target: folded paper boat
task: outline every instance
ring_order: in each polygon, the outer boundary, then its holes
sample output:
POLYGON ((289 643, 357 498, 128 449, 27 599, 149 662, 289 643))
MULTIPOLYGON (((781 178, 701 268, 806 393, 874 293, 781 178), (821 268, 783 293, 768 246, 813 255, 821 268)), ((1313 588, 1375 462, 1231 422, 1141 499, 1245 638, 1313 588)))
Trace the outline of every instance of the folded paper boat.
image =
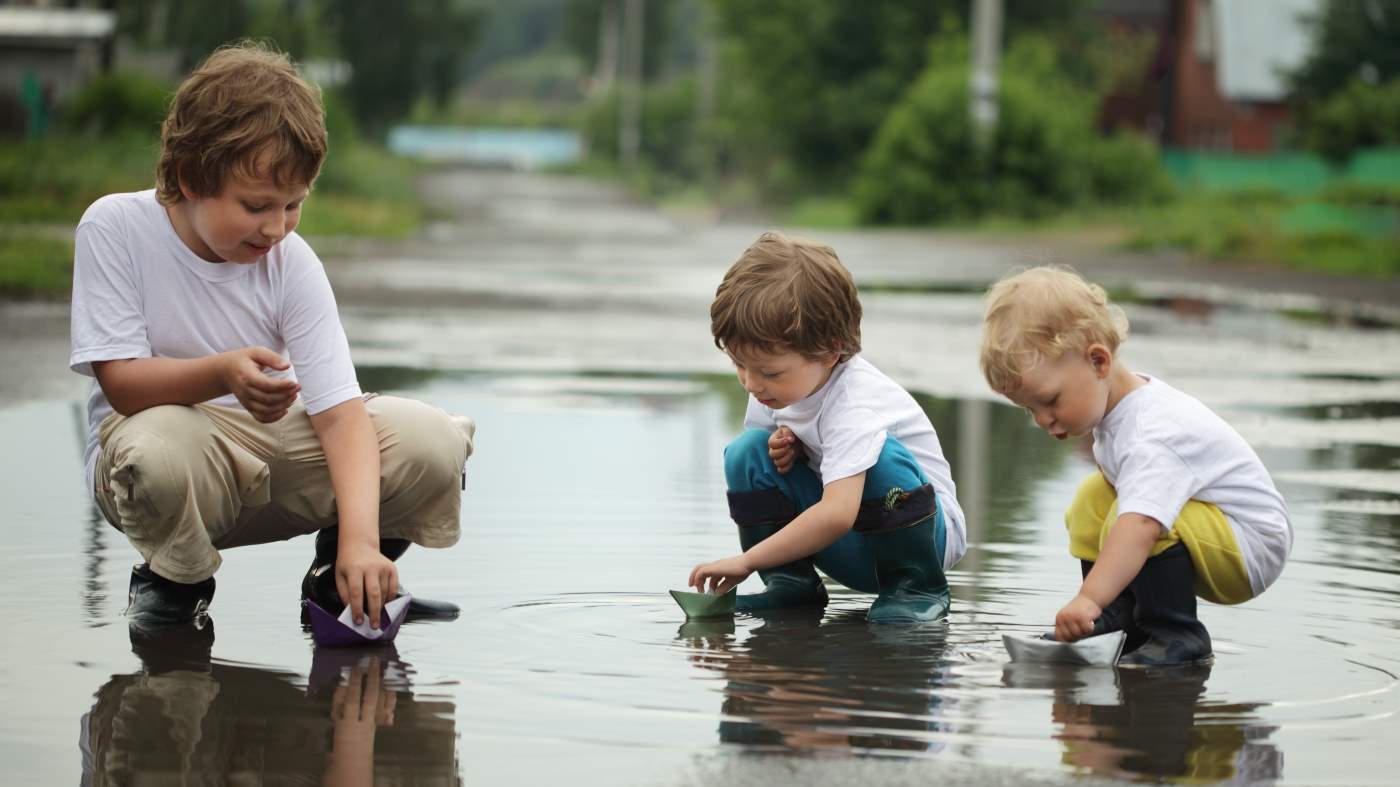
POLYGON ((723 617, 733 615, 735 611, 737 592, 735 588, 722 595, 671 590, 670 594, 684 611, 688 620, 723 617))
POLYGON ((1113 666, 1121 654, 1126 636, 1124 632, 1118 631, 1086 638, 1070 643, 1046 639, 1038 635, 1004 633, 1001 638, 1013 662, 1061 663, 1094 666, 1113 666))
POLYGON ((407 613, 411 596, 404 594, 385 604, 381 611, 380 629, 370 627, 368 618, 360 624, 354 624, 351 609, 347 606, 338 617, 332 615, 314 602, 308 599, 306 603, 314 640, 319 645, 334 646, 392 643, 407 613))

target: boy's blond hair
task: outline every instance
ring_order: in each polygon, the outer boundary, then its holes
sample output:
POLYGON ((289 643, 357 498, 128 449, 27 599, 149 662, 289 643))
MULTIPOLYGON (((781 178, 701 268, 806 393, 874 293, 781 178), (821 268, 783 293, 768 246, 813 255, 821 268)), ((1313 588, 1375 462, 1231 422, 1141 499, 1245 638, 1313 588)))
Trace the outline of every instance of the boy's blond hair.
POLYGON ((718 288, 710 309, 711 328, 716 346, 725 351, 795 352, 815 360, 835 353, 842 362, 860 351, 860 324, 862 312, 854 280, 830 246, 810 241, 790 238, 776 231, 762 234, 728 270, 718 288))
POLYGON ((1004 277, 990 288, 987 294, 980 357, 981 369, 991 388, 1003 395, 1009 395, 1021 387, 1023 375, 1044 361, 1057 359, 1065 353, 1082 351, 1097 342, 1115 352, 1128 333, 1128 322, 1122 308, 1110 303, 1104 288, 1087 281, 1071 269, 1059 266, 1041 266, 1004 277))
POLYGON ((184 199, 181 185, 196 197, 218 196, 230 174, 253 180, 270 176, 279 187, 291 184, 311 185, 319 173, 327 151, 327 135, 319 89, 302 79, 288 56, 256 42, 243 42, 216 50, 179 85, 162 128, 160 154, 156 170, 157 196, 161 204, 172 205, 184 199))

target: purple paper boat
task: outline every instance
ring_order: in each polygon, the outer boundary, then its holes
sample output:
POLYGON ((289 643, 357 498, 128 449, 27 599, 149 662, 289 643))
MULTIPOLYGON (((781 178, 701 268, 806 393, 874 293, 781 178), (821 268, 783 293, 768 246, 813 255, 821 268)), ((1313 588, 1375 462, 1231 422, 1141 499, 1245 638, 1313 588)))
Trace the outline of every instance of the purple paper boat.
POLYGON ((348 608, 338 617, 332 615, 309 598, 306 602, 314 641, 321 646, 344 646, 382 644, 393 642, 406 616, 411 596, 404 594, 385 605, 381 612, 380 628, 376 631, 366 623, 356 626, 350 616, 348 608))

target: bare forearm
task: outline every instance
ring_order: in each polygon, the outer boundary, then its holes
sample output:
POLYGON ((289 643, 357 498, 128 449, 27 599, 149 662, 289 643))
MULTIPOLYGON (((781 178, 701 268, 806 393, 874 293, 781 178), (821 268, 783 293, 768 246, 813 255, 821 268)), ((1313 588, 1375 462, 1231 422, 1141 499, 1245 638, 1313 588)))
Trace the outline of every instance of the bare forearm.
POLYGON ((1124 514, 1118 518, 1105 540, 1098 559, 1093 569, 1084 581, 1079 593, 1105 608, 1124 590, 1141 569, 1162 532, 1161 525, 1151 518, 1137 514, 1124 514))
POLYGON ((338 510, 341 545, 367 544, 377 550, 379 546, 380 455, 377 437, 363 402, 357 397, 311 417, 312 423, 324 450, 338 510))
POLYGON ((190 405, 212 400, 231 392, 220 374, 221 354, 196 359, 150 358, 116 360, 94 363, 94 370, 104 394, 116 412, 128 416, 156 406, 169 404, 190 405))
POLYGON ((851 522, 842 522, 823 509, 820 502, 805 511, 786 526, 745 553, 746 558, 755 571, 785 564, 814 554, 839 539, 851 527, 851 522))
POLYGON ((864 484, 864 473, 832 483, 824 491, 823 498, 794 519, 786 526, 745 553, 745 558, 754 570, 770 568, 812 555, 836 541, 852 528, 857 513, 864 484))

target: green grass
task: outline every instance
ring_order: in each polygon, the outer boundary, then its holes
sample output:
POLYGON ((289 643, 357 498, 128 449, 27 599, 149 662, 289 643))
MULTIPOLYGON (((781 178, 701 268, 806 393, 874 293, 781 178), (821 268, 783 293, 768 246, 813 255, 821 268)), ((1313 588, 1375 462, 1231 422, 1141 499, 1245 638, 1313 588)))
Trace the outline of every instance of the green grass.
POLYGON ((0 231, 0 297, 52 297, 64 295, 71 291, 73 250, 72 242, 48 238, 20 235, 10 232, 0 231))
POLYGON ((1317 216, 1329 216, 1331 212, 1317 210, 1318 203, 1301 198, 1256 194, 1196 194, 1186 195, 1166 205, 1126 214, 1126 222, 1133 232, 1126 246, 1132 250, 1179 249, 1213 259, 1278 263, 1302 269, 1335 274, 1380 277, 1400 273, 1400 236, 1387 231, 1376 221, 1341 222, 1312 220, 1317 216))
MULTIPOLYGON (((0 143, 0 228, 35 223, 75 225, 88 205, 105 194, 143 190, 152 187, 158 150, 155 141, 141 136, 102 140, 55 137, 31 143, 0 143)), ((306 211, 303 234, 342 234, 363 236, 402 237, 420 227, 424 213, 414 188, 418 165, 370 145, 353 144, 332 149, 306 211)))
MULTIPOLYGON (((73 228, 91 202, 106 194, 141 190, 153 187, 157 145, 150 137, 130 136, 118 138, 53 137, 36 142, 0 142, 0 297, 64 296, 71 290, 72 244, 51 237, 54 228, 73 228)), ((419 165, 367 144, 351 144, 333 148, 304 212, 299 233, 310 236, 345 236, 402 238, 420 228, 427 213, 414 188, 419 165)))

